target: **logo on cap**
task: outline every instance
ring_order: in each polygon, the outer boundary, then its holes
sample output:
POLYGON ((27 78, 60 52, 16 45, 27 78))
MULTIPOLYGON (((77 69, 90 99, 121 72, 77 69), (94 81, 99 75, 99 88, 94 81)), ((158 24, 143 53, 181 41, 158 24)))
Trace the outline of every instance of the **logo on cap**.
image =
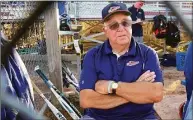
POLYGON ((119 6, 112 6, 114 7, 110 7, 110 10, 109 8, 108 13, 110 13, 114 11, 119 9, 121 7, 119 6))

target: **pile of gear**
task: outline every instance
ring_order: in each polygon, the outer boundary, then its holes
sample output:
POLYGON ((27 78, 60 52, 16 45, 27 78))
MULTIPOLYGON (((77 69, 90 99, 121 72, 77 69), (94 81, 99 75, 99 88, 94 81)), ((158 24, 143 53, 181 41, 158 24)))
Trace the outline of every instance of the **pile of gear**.
POLYGON ((156 15, 153 19, 154 22, 152 30, 155 35, 156 38, 159 39, 164 39, 164 37, 166 41, 166 45, 170 46, 174 48, 174 47, 178 47, 177 46, 180 41, 180 31, 173 20, 172 19, 171 17, 170 21, 167 21, 167 19, 164 15, 158 14, 160 15, 156 15))

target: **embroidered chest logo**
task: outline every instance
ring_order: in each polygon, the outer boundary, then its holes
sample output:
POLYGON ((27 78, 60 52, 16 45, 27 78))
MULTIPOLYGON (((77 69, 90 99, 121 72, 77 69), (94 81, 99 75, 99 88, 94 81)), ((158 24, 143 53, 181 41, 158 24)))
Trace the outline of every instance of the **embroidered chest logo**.
POLYGON ((140 61, 130 61, 125 65, 128 66, 134 66, 140 63, 138 62, 140 61))

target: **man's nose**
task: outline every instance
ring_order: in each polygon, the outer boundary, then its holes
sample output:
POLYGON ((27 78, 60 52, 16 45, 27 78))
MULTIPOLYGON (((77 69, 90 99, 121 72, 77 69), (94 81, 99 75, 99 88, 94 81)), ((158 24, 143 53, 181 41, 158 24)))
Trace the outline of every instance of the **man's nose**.
POLYGON ((120 23, 119 22, 119 26, 117 30, 120 31, 124 30, 124 26, 120 23))

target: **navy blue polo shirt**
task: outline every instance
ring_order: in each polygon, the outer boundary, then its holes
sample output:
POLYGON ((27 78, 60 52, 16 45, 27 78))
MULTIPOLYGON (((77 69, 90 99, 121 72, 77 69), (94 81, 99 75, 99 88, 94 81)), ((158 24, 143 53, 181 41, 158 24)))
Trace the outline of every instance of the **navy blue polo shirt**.
MULTIPOLYGON (((131 15, 132 21, 136 21, 137 19, 138 18, 142 20, 145 20, 145 15, 143 9, 140 9, 136 10, 138 9, 134 7, 134 5, 131 7, 127 9, 133 14, 131 15)), ((136 37, 140 37, 143 36, 143 30, 142 25, 138 24, 132 24, 132 35, 136 37)))
MULTIPOLYGON (((106 40, 103 44, 91 49, 86 55, 83 62, 83 66, 80 79, 80 91, 84 89, 91 89, 95 90, 95 84, 98 80, 102 79, 107 80, 113 80, 117 82, 120 81, 131 83, 134 82, 147 70, 154 71, 156 75, 155 82, 163 82, 162 73, 161 69, 160 69, 158 57, 155 51, 151 48, 143 44, 137 43, 132 38, 130 47, 128 52, 121 56, 117 59, 116 55, 112 53, 112 49, 109 43, 109 40, 106 40), (143 67, 143 62, 144 64, 144 70, 143 67)), ((121 119, 125 118, 129 119, 138 118, 145 118, 142 116, 146 116, 151 115, 154 113, 153 106, 153 104, 137 104, 130 102, 129 103, 122 105, 118 106, 118 107, 106 110, 98 109, 92 109, 94 108, 88 109, 88 110, 87 114, 95 118, 99 119, 99 120, 103 118, 106 119, 108 118, 112 120, 113 119, 121 119)))

